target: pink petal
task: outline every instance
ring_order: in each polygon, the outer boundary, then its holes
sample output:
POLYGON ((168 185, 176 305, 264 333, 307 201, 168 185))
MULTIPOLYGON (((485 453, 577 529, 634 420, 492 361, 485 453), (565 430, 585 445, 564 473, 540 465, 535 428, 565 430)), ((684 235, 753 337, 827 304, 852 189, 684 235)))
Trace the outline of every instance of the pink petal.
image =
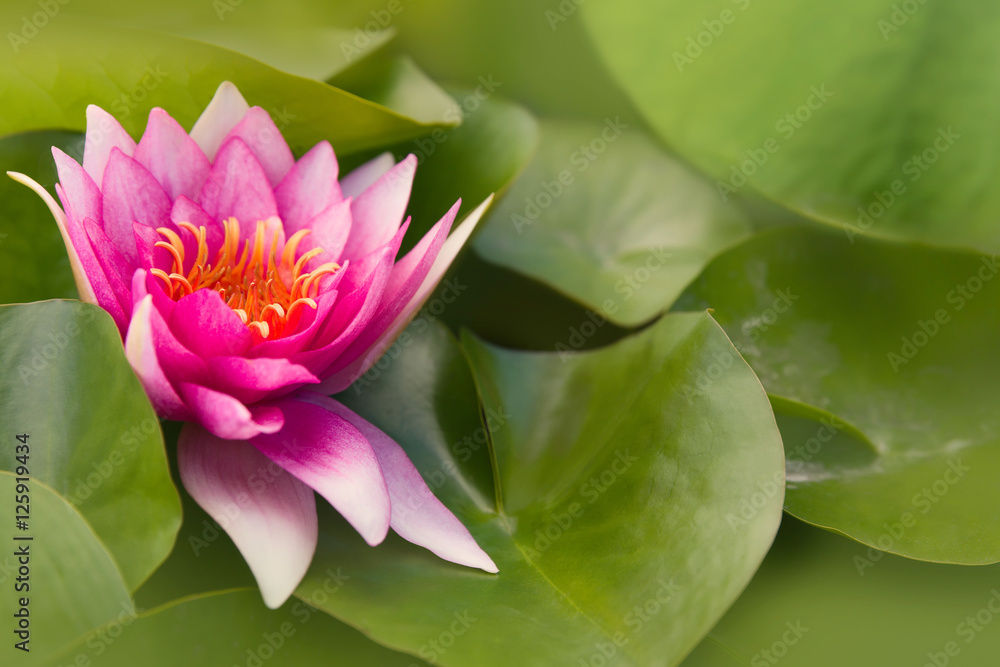
POLYGON ((221 356, 241 356, 249 350, 252 344, 252 337, 248 328, 230 307, 225 303, 217 292, 209 289, 201 289, 180 299, 170 315, 169 326, 182 344, 200 357, 221 356))
POLYGON ((304 392, 299 398, 324 408, 350 422, 368 440, 377 457, 387 485, 391 502, 391 528, 406 540, 426 548, 445 560, 494 573, 499 571, 493 561, 479 546, 464 525, 436 498, 402 448, 391 438, 372 424, 331 398, 310 392, 304 392))
POLYGON ((330 289, 323 291, 314 299, 318 305, 315 311, 310 308, 305 309, 296 328, 295 332, 276 339, 263 341, 254 346, 246 355, 251 358, 288 358, 308 346, 314 339, 319 328, 324 324, 332 309, 338 302, 338 292, 336 288, 341 276, 339 272, 334 274, 330 289))
POLYGON ((295 164, 294 158, 280 131, 276 126, 268 113, 260 107, 252 107, 228 135, 227 140, 233 137, 238 137, 247 145, 263 168, 272 187, 277 186, 295 164))
POLYGON ((132 297, 131 293, 132 271, 118 250, 96 223, 88 219, 84 223, 84 227, 108 285, 114 297, 118 308, 109 308, 109 304, 101 303, 100 305, 111 313, 118 326, 123 338, 132 312, 132 297), (120 322, 118 316, 123 318, 120 322))
POLYGON ((133 276, 132 283, 133 307, 148 294, 152 295, 154 308, 164 319, 168 320, 176 304, 163 290, 161 281, 143 269, 139 269, 133 276))
MULTIPOLYGON (((291 356, 295 362, 315 371, 327 369, 366 327, 376 313, 386 283, 391 270, 392 260, 395 253, 391 247, 381 250, 381 260, 367 277, 366 282, 340 299, 313 343, 313 348, 291 356)), ((325 373, 318 373, 319 377, 324 377, 325 373)), ((324 381, 320 387, 326 386, 324 381)))
MULTIPOLYGON (((81 166, 73 159, 57 148, 53 147, 52 152, 57 169, 59 184, 65 196, 61 195, 68 219, 81 226, 78 233, 82 234, 82 221, 88 217, 103 226, 102 207, 102 193, 98 186, 81 166)), ((70 230, 73 235, 74 230, 71 226, 70 230)))
POLYGON ((210 357, 205 360, 212 378, 211 386, 248 404, 257 402, 281 390, 286 394, 304 384, 314 384, 320 381, 305 368, 282 358, 266 358, 248 359, 244 357, 210 357))
POLYGON ((209 215, 195 202, 184 195, 174 201, 170 216, 171 220, 185 247, 185 258, 186 270, 190 270, 197 255, 197 243, 190 233, 180 227, 178 223, 185 222, 190 223, 198 228, 202 227, 206 228, 206 242, 209 252, 208 258, 210 262, 214 261, 218 250, 224 241, 224 229, 219 221, 209 215))
POLYGON ((181 382, 177 384, 178 393, 198 423, 213 434, 226 440, 247 440, 264 433, 274 433, 281 430, 284 423, 284 417, 281 411, 272 406, 258 406, 252 410, 233 397, 210 388, 195 384, 181 382))
POLYGON ((83 168, 88 173, 95 183, 102 183, 104 171, 112 150, 116 148, 128 156, 133 156, 137 144, 112 115, 95 105, 89 105, 86 110, 87 126, 83 162, 83 168))
POLYGON ((204 385, 209 384, 209 372, 204 360, 180 342, 168 325, 168 320, 171 316, 176 303, 165 296, 157 284, 159 280, 140 269, 136 273, 132 280, 133 309, 147 296, 151 298, 153 307, 149 315, 149 324, 157 357, 164 371, 174 386, 181 382, 204 385))
POLYGON ((285 224, 286 233, 291 234, 309 226, 309 222, 327 208, 343 200, 337 180, 339 168, 334 152, 328 141, 322 141, 316 145, 299 160, 275 190, 275 197, 279 210, 279 214, 285 224))
POLYGON ((200 506, 226 531, 247 562, 256 579, 266 605, 273 609, 280 607, 291 595, 306 573, 315 552, 318 530, 315 496, 311 490, 265 457, 246 442, 219 439, 194 424, 185 424, 178 439, 178 460, 180 475, 185 488, 200 506))
POLYGON ((172 264, 172 255, 161 247, 156 247, 156 243, 163 240, 162 236, 153 228, 137 223, 133 223, 133 230, 139 267, 147 270, 151 268, 160 268, 166 270, 170 269, 172 264))
POLYGON ((397 231, 402 223, 408 202, 417 163, 417 157, 410 155, 379 178, 373 185, 357 196, 352 203, 352 222, 351 234, 344 249, 343 256, 350 259, 362 257, 376 249, 387 244, 397 231))
POLYGON ((218 88, 213 98, 193 127, 190 134, 191 138, 197 143, 210 161, 214 161, 217 153, 228 133, 239 123, 249 110, 249 106, 234 84, 225 80, 218 88))
POLYGON ((385 173, 394 166, 395 162, 392 153, 386 152, 354 169, 340 181, 340 187, 344 197, 356 197, 372 185, 385 173))
MULTIPOLYGON (((367 349, 348 365, 332 372, 328 370, 320 374, 325 379, 316 390, 325 393, 338 393, 346 389, 358 378, 365 374, 377 361, 418 312, 420 308, 436 287, 474 230, 478 222, 493 199, 492 195, 470 213, 453 234, 449 236, 420 287, 396 318, 367 349)), ((338 360, 338 367, 343 363, 338 360)))
MULTIPOLYGON (((343 355, 345 365, 369 348, 410 304, 411 300, 422 284, 433 265, 447 237, 460 205, 460 199, 451 209, 420 241, 403 259, 395 263, 377 312, 364 331, 353 342, 343 355)), ((334 370, 340 370, 335 364, 334 370)))
POLYGON ((226 141, 220 150, 199 198, 199 203, 207 214, 220 221, 234 216, 241 224, 241 237, 248 238, 253 234, 257 222, 279 215, 273 192, 263 168, 243 141, 237 137, 226 141))
POLYGON ((169 419, 184 421, 191 420, 191 415, 165 375, 157 357, 150 318, 153 311, 152 296, 147 295, 135 307, 125 340, 125 354, 130 364, 138 377, 158 414, 169 419))
MULTIPOLYGON (((38 195, 48 207, 55 220, 65 246, 78 292, 82 301, 93 304, 100 303, 87 271, 87 266, 96 266, 96 259, 88 242, 79 248, 75 245, 74 234, 83 241, 86 241, 85 234, 81 227, 70 222, 63 210, 46 190, 39 184, 32 179, 21 173, 8 171, 7 175, 14 180, 28 187, 38 195), (70 230, 72 224, 76 228, 72 234, 70 230)), ((62 191, 61 186, 56 189, 62 191)), ((65 198, 64 192, 61 197, 65 198)))
POLYGON ((305 252, 317 247, 322 248, 325 252, 312 259, 306 266, 307 270, 313 270, 321 264, 329 262, 340 262, 344 247, 350 234, 352 226, 351 199, 332 204, 309 221, 307 228, 311 229, 311 233, 303 239, 300 245, 301 251, 305 252))
POLYGON ((373 546, 381 542, 388 532, 390 517, 390 499, 377 459, 368 442, 358 430, 344 419, 321 407, 293 399, 283 399, 275 404, 285 417, 285 427, 277 434, 257 436, 250 441, 266 456, 319 493, 373 546))
POLYGON ((197 196, 208 175, 211 165, 199 146, 167 112, 159 108, 154 108, 150 113, 147 127, 134 153, 134 159, 147 168, 164 189, 171 201, 182 195, 193 198, 197 196))
POLYGON ((155 229, 168 223, 171 203, 162 187, 146 168, 117 149, 113 149, 105 171, 101 191, 103 195, 103 227, 107 235, 118 248, 131 266, 136 267, 140 264, 134 238, 133 223, 143 224, 155 229))

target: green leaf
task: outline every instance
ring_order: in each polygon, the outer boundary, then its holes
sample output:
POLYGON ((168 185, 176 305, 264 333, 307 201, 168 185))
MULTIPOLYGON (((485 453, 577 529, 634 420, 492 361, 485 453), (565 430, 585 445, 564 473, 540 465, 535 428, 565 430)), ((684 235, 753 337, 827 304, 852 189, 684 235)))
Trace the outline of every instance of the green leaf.
POLYGON ((330 80, 331 84, 365 99, 378 103, 396 112, 422 122, 433 123, 444 119, 455 125, 460 122, 461 114, 454 101, 407 56, 385 56, 369 58, 339 74, 330 80))
POLYGON ((396 148, 399 155, 414 153, 420 160, 407 213, 414 218, 409 240, 426 231, 460 198, 462 203, 457 219, 461 220, 491 194, 501 196, 529 162, 538 144, 538 126, 533 116, 521 106, 491 94, 481 98, 471 89, 453 88, 451 92, 458 113, 462 115, 462 125, 448 130, 435 130, 430 135, 396 148))
MULTIPOLYGON (((246 55, 287 73, 321 81, 326 80, 348 68, 353 63, 383 47, 393 36, 388 30, 366 38, 364 49, 354 46, 355 35, 348 31, 334 28, 301 26, 293 28, 280 28, 273 26, 220 26, 215 21, 213 25, 170 31, 180 36, 207 42, 246 55)), ((432 117, 428 122, 437 122, 441 117, 432 117)), ((157 30, 159 26, 149 25, 149 29, 157 30)))
POLYGON ((994 119, 1000 114, 1000 82, 995 75, 1000 57, 993 35, 1000 26, 1000 6, 967 1, 937 3, 854 0, 838 3, 732 0, 693 3, 676 0, 633 0, 589 3, 580 11, 605 60, 652 126, 680 152, 717 177, 721 195, 749 186, 813 217, 883 235, 995 250, 1000 248, 1000 232, 995 222, 1000 209, 1000 192, 992 186, 1000 177, 1000 136, 994 119))
POLYGON ((350 582, 319 606, 369 633, 379 642, 414 653, 429 661, 448 665, 575 664, 612 651, 621 665, 677 664, 743 589, 769 546, 779 521, 783 482, 780 442, 767 401, 755 378, 708 315, 669 316, 642 333, 603 350, 566 356, 506 351, 466 338, 463 345, 472 361, 475 381, 461 352, 442 330, 416 323, 402 343, 404 352, 338 397, 400 442, 437 496, 455 512, 501 569, 494 576, 445 562, 425 550, 393 537, 373 551, 328 507, 321 510, 317 558, 297 594, 305 599, 338 566, 350 582), (702 397, 691 389, 704 372, 716 378, 702 397), (740 518, 741 503, 758 507, 740 518))
POLYGON ((0 138, 0 268, 0 303, 28 302, 51 298, 78 296, 63 241, 52 215, 39 197, 24 186, 6 177, 5 171, 14 171, 26 174, 47 187, 53 196, 57 177, 50 150, 51 146, 57 146, 71 155, 82 156, 83 135, 66 132, 34 132, 0 138))
POLYGON ((51 665, 72 664, 81 657, 103 667, 175 667, 182 664, 214 666, 239 665, 278 667, 298 667, 316 665, 377 665, 381 667, 426 667, 426 663, 377 645, 355 630, 296 600, 277 611, 268 610, 261 604, 257 591, 237 590, 189 598, 127 618, 124 623, 113 622, 62 653, 51 665))
POLYGON ((888 551, 920 559, 969 564, 1000 562, 1000 493, 995 481, 1000 473, 1000 422, 994 401, 1000 386, 1000 355, 995 336, 1000 327, 1000 284, 996 257, 860 238, 853 245, 837 231, 800 229, 762 234, 716 259, 674 307, 683 311, 710 307, 771 395, 787 401, 775 401, 788 461, 787 509, 794 515, 888 551))
POLYGON ((335 24, 368 30, 376 26, 391 28, 398 33, 390 48, 412 56, 435 79, 470 87, 499 87, 502 94, 522 102, 538 113, 582 115, 592 119, 621 113, 628 123, 637 117, 633 107, 604 67, 589 40, 575 5, 564 15, 555 10, 559 19, 552 23, 548 9, 556 9, 557 2, 548 7, 533 0, 511 0, 503 3, 469 2, 462 0, 434 0, 417 4, 399 0, 402 10, 386 17, 390 3, 385 0, 363 0, 351 3, 313 2, 315 10, 339 13, 335 24), (384 25, 372 21, 377 17, 384 21, 384 25))
POLYGON ((556 288, 613 321, 630 327, 640 324, 659 314, 724 246, 737 242, 747 234, 746 218, 734 207, 720 202, 708 182, 658 148, 655 142, 632 125, 610 118, 601 124, 550 120, 542 124, 542 144, 535 160, 492 214, 474 247, 488 260, 529 275, 556 288))
POLYGON ((983 666, 992 664, 1000 650, 1000 629, 996 615, 1000 607, 999 566, 971 567, 925 563, 884 554, 854 542, 786 518, 770 553, 747 590, 691 656, 683 663, 683 667, 749 667, 779 664, 783 667, 841 667, 845 665, 983 666), (944 653, 951 643, 951 655, 944 653))
POLYGON ((98 307, 70 300, 0 307, 0 413, 0 421, 9 432, 0 436, 0 469, 12 471, 17 469, 15 432, 28 434, 31 446, 30 475, 70 502, 82 515, 115 560, 129 589, 134 590, 168 556, 180 524, 180 503, 170 477, 159 424, 146 396, 124 357, 121 339, 110 317, 98 307))
POLYGON ((185 127, 191 127, 223 80, 235 82, 250 104, 267 108, 294 151, 300 154, 322 139, 329 140, 338 152, 346 154, 419 136, 446 122, 421 123, 323 83, 286 74, 247 57, 219 47, 169 35, 126 29, 106 28, 68 18, 51 24, 25 45, 0 58, 0 77, 6 84, 0 98, 6 108, 0 123, 0 134, 53 127, 80 130, 85 128, 85 110, 88 103, 101 106, 117 117, 133 136, 141 135, 150 108, 162 106, 185 127))
MULTIPOLYGON (((42 432, 37 430, 26 439, 30 450, 28 462, 32 475, 28 484, 28 530, 15 530, 15 496, 24 495, 18 476, 6 470, 0 470, 0 494, 4 508, 4 548, 0 563, 0 615, 4 620, 4 640, 0 646, 0 659, 6 665, 33 665, 81 635, 112 619, 131 616, 134 612, 127 588, 112 557, 82 514, 38 478, 49 443, 44 440, 42 432), (21 619, 26 612, 27 634, 18 636, 14 632, 22 629, 21 619), (27 653, 14 647, 16 643, 26 640, 27 653)), ((14 451, 17 422, 5 414, 0 421, 6 428, 0 436, 0 451, 7 467, 8 451, 14 451)), ((2 402, 7 403, 11 398, 4 392, 2 402)))

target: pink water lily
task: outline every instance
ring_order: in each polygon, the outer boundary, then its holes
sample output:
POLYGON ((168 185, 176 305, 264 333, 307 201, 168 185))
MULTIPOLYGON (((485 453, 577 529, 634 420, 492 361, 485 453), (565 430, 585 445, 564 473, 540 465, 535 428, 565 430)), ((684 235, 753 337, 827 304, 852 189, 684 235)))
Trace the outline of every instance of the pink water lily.
POLYGON ((248 105, 234 85, 224 82, 189 134, 162 109, 154 109, 138 145, 112 116, 94 105, 87 109, 87 134, 82 166, 54 147, 62 209, 40 185, 20 174, 10 174, 36 191, 49 206, 62 232, 81 299, 105 308, 120 329, 127 357, 161 417, 185 421, 178 444, 180 475, 187 491, 225 529, 250 565, 268 607, 279 607, 300 583, 313 557, 318 537, 315 491, 338 510, 371 546, 382 542, 389 529, 447 560, 495 573, 498 569, 458 519, 435 498, 398 443, 331 397, 366 372, 418 311, 471 233, 488 202, 478 208, 449 236, 459 202, 403 257, 395 259, 410 219, 404 220, 417 160, 412 155, 397 164, 386 154, 338 179, 338 164, 331 144, 321 141, 297 161, 266 111, 248 105))

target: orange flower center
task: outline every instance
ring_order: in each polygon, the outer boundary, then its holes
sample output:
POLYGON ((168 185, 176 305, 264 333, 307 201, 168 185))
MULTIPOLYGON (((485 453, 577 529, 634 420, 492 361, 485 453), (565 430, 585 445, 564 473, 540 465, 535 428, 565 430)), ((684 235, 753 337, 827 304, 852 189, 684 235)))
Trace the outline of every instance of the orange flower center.
POLYGON ((305 307, 318 308, 315 300, 319 287, 319 279, 340 269, 336 263, 324 263, 310 272, 303 270, 310 260, 323 252, 323 248, 315 248, 295 258, 297 246, 310 230, 300 230, 290 237, 278 257, 279 230, 275 230, 271 240, 269 256, 265 257, 265 221, 258 221, 253 239, 247 240, 239 255, 240 224, 234 217, 223 222, 225 238, 213 263, 208 263, 207 229, 184 221, 177 225, 193 236, 197 243, 197 254, 191 269, 184 275, 185 251, 182 239, 172 229, 158 228, 158 233, 167 240, 156 243, 156 247, 166 249, 173 256, 172 273, 155 268, 150 270, 164 285, 165 292, 175 301, 202 288, 215 290, 249 328, 256 343, 279 338, 286 332, 293 331, 305 307))

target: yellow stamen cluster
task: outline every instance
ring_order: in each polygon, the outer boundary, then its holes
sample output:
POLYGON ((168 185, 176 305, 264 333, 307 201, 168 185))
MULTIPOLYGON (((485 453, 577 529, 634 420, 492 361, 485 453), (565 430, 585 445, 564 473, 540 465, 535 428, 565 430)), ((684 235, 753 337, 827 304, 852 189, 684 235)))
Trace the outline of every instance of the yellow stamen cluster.
POLYGON ((268 258, 264 256, 266 222, 258 221, 253 239, 246 241, 239 256, 240 224, 234 217, 223 222, 225 236, 214 263, 209 265, 206 227, 196 227, 188 222, 178 223, 180 228, 193 236, 197 244, 197 255, 190 270, 184 274, 185 251, 183 241, 177 233, 167 227, 156 230, 165 240, 155 244, 171 253, 173 260, 172 273, 155 268, 150 271, 163 283, 165 291, 172 299, 177 300, 202 288, 214 289, 249 328, 256 342, 277 339, 296 325, 304 307, 317 308, 316 300, 320 278, 335 272, 341 268, 335 263, 324 263, 311 272, 305 272, 304 267, 310 260, 324 251, 317 247, 295 258, 297 246, 311 230, 299 230, 288 239, 278 259, 279 229, 273 232, 268 258))

